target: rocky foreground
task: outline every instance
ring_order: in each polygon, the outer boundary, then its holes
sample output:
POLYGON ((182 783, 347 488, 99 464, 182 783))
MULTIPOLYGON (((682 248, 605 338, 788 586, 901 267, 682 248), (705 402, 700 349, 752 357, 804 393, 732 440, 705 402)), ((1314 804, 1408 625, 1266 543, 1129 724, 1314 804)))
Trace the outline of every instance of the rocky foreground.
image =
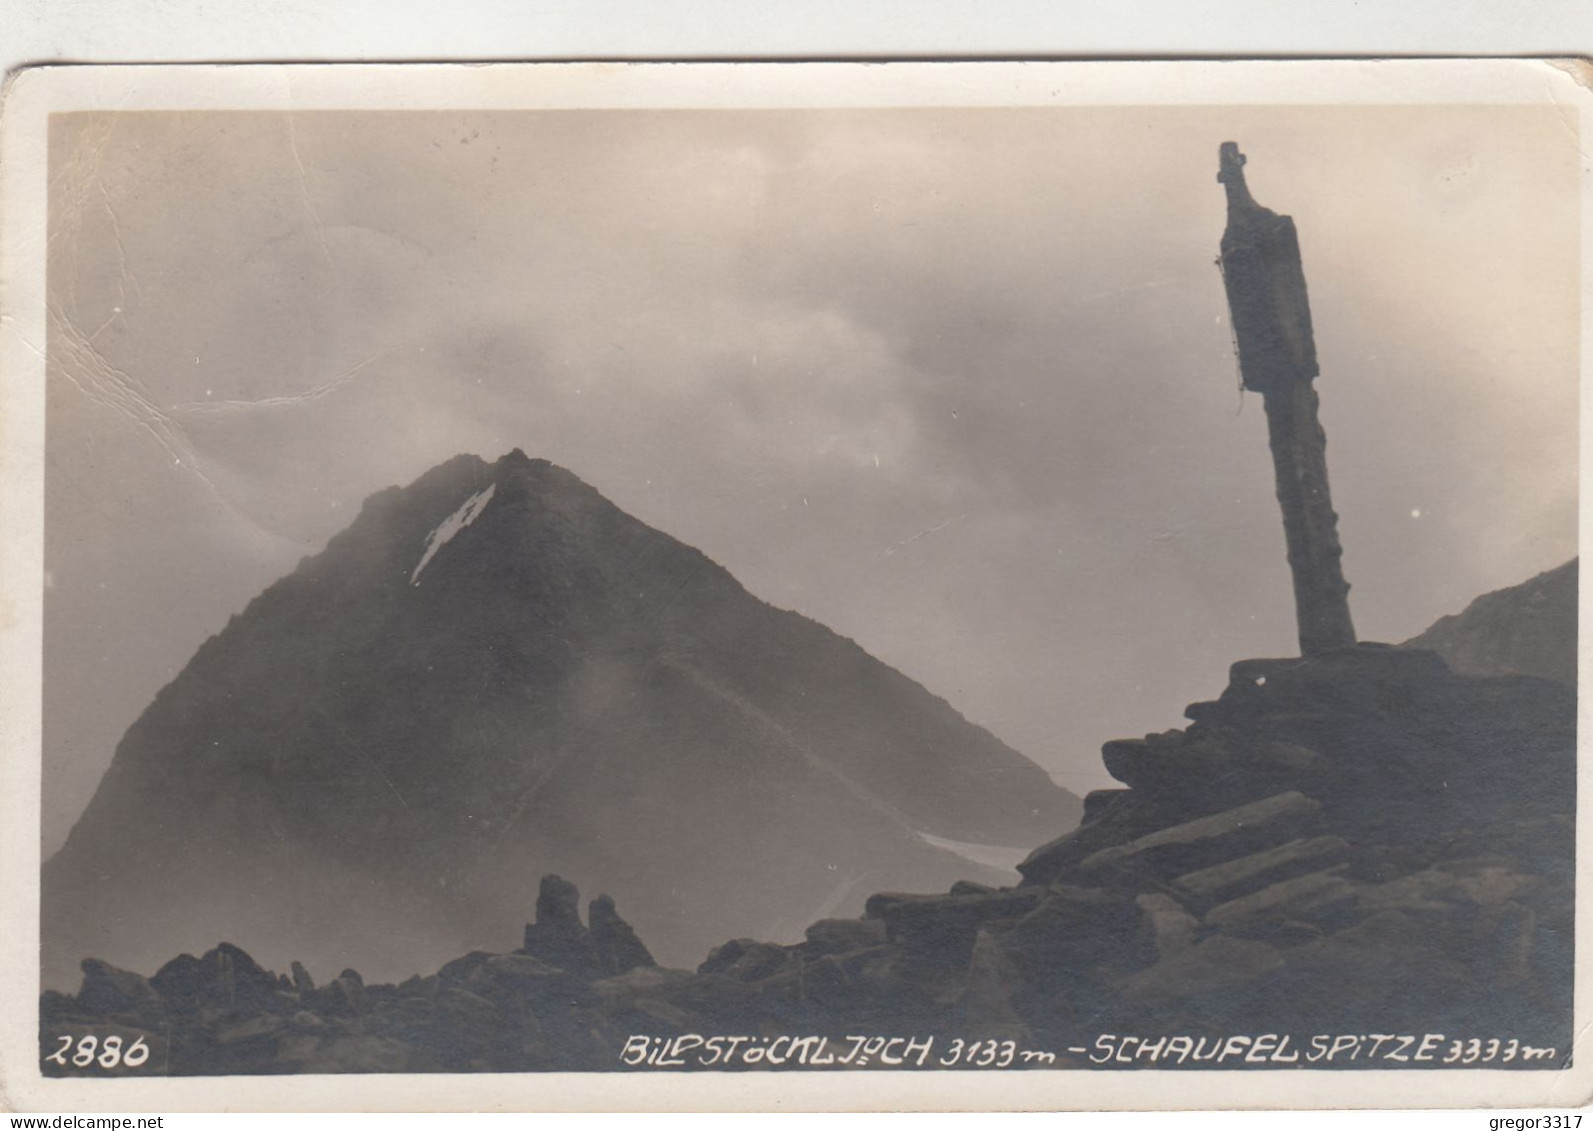
MULTIPOLYGON (((1173 1034, 1214 1050, 1237 1034, 1292 1039, 1296 1067, 1565 1066, 1570 1041, 1576 694, 1564 683, 1526 676, 1462 678, 1431 652, 1367 645, 1318 658, 1239 662, 1219 700, 1191 705, 1187 729, 1105 744, 1105 766, 1126 788, 1091 794, 1082 826, 1033 852, 1014 888, 960 883, 944 894, 875 894, 860 918, 817 921, 797 946, 738 939, 716 947, 695 972, 661 969, 605 896, 593 901, 583 925, 573 885, 547 876, 522 948, 507 954, 473 953, 397 985, 365 985, 354 970, 318 987, 297 963, 290 976, 268 973, 233 945, 170 961, 150 979, 87 959, 78 995, 46 994, 41 1006, 44 1050, 65 1049, 47 1072, 102 1072, 79 1052, 84 1033, 145 1042, 151 1067, 177 1074, 624 1069, 647 1066, 760 1067, 773 1057, 746 1055, 782 1035, 830 1037, 829 1056, 845 1055, 852 1035, 936 1040, 920 1066, 932 1067, 978 1040, 1012 1065, 1090 1066, 1109 1047, 1119 1067, 1167 1062, 1151 1038, 1173 1034), (710 1063, 696 1037, 746 1037, 718 1053, 710 1063), (1312 1061, 1311 1052, 1339 1045, 1344 1055, 1312 1061)), ((811 1043, 784 1042, 783 1063, 825 1064, 811 1043)))

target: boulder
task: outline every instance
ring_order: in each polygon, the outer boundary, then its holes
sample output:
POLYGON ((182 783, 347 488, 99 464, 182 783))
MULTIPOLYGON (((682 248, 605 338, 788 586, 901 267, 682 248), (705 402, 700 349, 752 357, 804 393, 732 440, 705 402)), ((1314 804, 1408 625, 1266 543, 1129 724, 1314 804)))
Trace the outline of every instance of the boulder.
POLYGON ((356 1017, 365 1011, 365 988, 359 975, 354 970, 347 970, 325 985, 301 995, 302 1001, 316 1012, 325 1017, 356 1017))
POLYGON ((288 1018, 289 1025, 294 1032, 299 1033, 319 1034, 331 1031, 332 1027, 325 1019, 310 1011, 301 1009, 292 1013, 288 1018))
POLYGON ((1123 999, 1133 1005, 1155 1006, 1199 995, 1211 994, 1263 978, 1283 968, 1284 960, 1279 951, 1265 943, 1222 935, 1214 935, 1192 947, 1160 961, 1122 982, 1121 991, 1123 999))
POLYGON ((1305 708, 1350 716, 1373 717, 1396 704, 1407 705, 1436 687, 1455 680, 1452 672, 1435 653, 1422 650, 1396 650, 1384 644, 1368 643, 1306 657, 1242 660, 1230 665, 1229 682, 1219 701, 1228 720, 1241 720, 1305 708))
POLYGON ((1199 920, 1174 899, 1164 893, 1147 893, 1136 896, 1135 902, 1149 921, 1157 953, 1160 958, 1168 958, 1192 947, 1195 943, 1200 925, 1199 920))
POLYGON ((485 978, 506 983, 522 983, 554 977, 566 977, 567 972, 531 955, 513 953, 488 957, 474 967, 466 981, 480 981, 485 978))
POLYGON ((958 880, 952 884, 948 894, 955 895, 977 895, 994 894, 999 888, 966 880, 958 880))
POLYGON ((881 892, 869 896, 865 902, 864 917, 869 918, 879 918, 883 916, 887 908, 902 902, 922 899, 927 897, 918 893, 881 892))
POLYGON ((549 874, 542 877, 536 905, 536 921, 525 926, 523 951, 572 973, 599 974, 603 972, 602 962, 593 939, 578 917, 579 892, 575 885, 556 875, 549 874))
POLYGON ((657 966, 654 958, 629 924, 619 916, 613 899, 605 893, 590 902, 588 914, 589 932, 596 955, 598 968, 605 975, 620 974, 636 968, 657 966))
POLYGON ((193 1004, 198 997, 203 985, 203 973, 200 960, 193 955, 184 953, 170 960, 162 966, 150 980, 150 984, 168 1007, 183 1007, 193 1004))
POLYGON ((713 1020, 722 1025, 754 1024, 759 1020, 748 1008, 758 997, 758 983, 716 973, 707 973, 669 981, 661 985, 660 996, 673 1006, 690 1014, 713 1020))
POLYGON ((686 1033, 698 1027, 694 1016, 661 997, 646 996, 637 998, 623 1007, 643 1019, 643 1026, 648 1032, 675 1034, 686 1033))
POLYGON ((1547 888, 1549 882, 1544 877, 1524 873, 1512 861, 1493 858, 1482 858, 1443 862, 1438 869, 1453 876, 1461 900, 1483 907, 1520 900, 1533 896, 1547 888))
POLYGON ((166 1007, 185 1012, 194 1008, 268 1008, 275 1004, 280 991, 277 975, 261 968, 248 954, 230 943, 222 943, 197 959, 191 954, 180 954, 155 972, 149 983, 166 1007))
POLYGON ((425 1000, 435 994, 440 981, 436 975, 426 976, 414 975, 406 979, 395 988, 396 995, 401 999, 425 1000))
POLYGON ((1283 881, 1246 896, 1219 905, 1206 914, 1204 921, 1207 925, 1231 935, 1266 935, 1283 923, 1300 920, 1314 922, 1353 908, 1358 896, 1358 888, 1339 874, 1340 869, 1336 868, 1283 881))
POLYGON ((1044 888, 1020 888, 986 895, 950 896, 925 896, 901 899, 884 907, 881 915, 890 941, 910 951, 913 959, 945 967, 964 968, 968 960, 979 927, 994 920, 1016 920, 1036 909, 1049 895, 1044 888))
POLYGON ((524 953, 494 956, 478 967, 465 983, 465 989, 497 1002, 518 999, 527 1003, 539 1017, 549 1010, 565 1011, 597 1004, 599 999, 590 982, 582 976, 524 953))
POLYGON ((446 1029, 463 1033, 484 1028, 501 1028, 504 1019, 499 1005, 471 989, 454 983, 440 988, 434 1000, 436 1020, 446 1029))
POLYGON ((41 1019, 47 1021, 63 1019, 80 1013, 75 996, 48 989, 41 993, 40 1005, 41 1019))
POLYGON ((263 969, 242 948, 223 942, 199 959, 200 996, 203 1004, 220 1007, 229 1007, 267 1004, 274 1000, 277 990, 276 977, 263 969))
POLYGON ((535 922, 537 926, 549 929, 560 928, 577 929, 581 927, 579 916, 579 890, 574 884, 554 874, 547 874, 542 877, 535 906, 535 922))
POLYGON ((157 1003, 157 994, 147 979, 140 975, 116 967, 96 959, 89 958, 82 961, 83 981, 77 996, 77 1005, 82 1011, 96 1015, 130 1013, 157 1003))
POLYGON ((295 960, 291 964, 292 983, 295 989, 302 993, 315 990, 315 982, 305 967, 299 961, 295 960))
MULTIPOLYGON (((1442 1032, 1449 1025, 1466 1025, 1489 992, 1482 989, 1475 973, 1447 952, 1456 924, 1443 918, 1386 910, 1334 934, 1288 952, 1288 976, 1279 982, 1279 990, 1302 1016, 1324 1025, 1401 1025, 1419 1016, 1426 1031, 1442 1032)), ((1405 1032, 1404 1028, 1387 1028, 1386 1032, 1405 1032)))
POLYGON ((1177 888, 1197 898, 1217 902, 1235 898, 1307 872, 1321 870, 1344 859, 1350 852, 1349 844, 1338 836, 1321 836, 1312 838, 1294 840, 1281 845, 1177 877, 1174 883, 1177 888))
POLYGON ((1321 765, 1322 755, 1311 747, 1289 741, 1263 741, 1253 748, 1250 756, 1253 761, 1284 775, 1300 775, 1308 773, 1321 765))
POLYGON ((1174 794, 1184 797, 1246 785, 1237 777, 1235 752, 1224 743, 1209 741, 1205 733, 1171 730, 1137 739, 1110 740, 1102 746, 1102 764, 1112 777, 1142 794, 1174 794))
POLYGON ((976 936, 958 1009, 962 1028, 985 1038, 1026 1040, 1030 1032, 1014 1001, 1023 999, 1025 987, 1018 969, 1008 957, 999 938, 989 930, 981 929, 976 936))
POLYGON ((1155 934, 1147 914, 1130 894, 1121 892, 1056 885, 1044 890, 1046 897, 1037 907, 999 935, 1005 954, 1028 981, 1046 993, 1054 993, 1085 980, 1103 980, 1113 974, 1145 966, 1156 958, 1155 934))
POLYGON ((794 959, 784 946, 748 939, 731 940, 715 948, 698 968, 698 974, 719 975, 738 982, 754 982, 770 977, 782 969, 794 959))
POLYGON ((443 965, 434 976, 440 984, 453 984, 465 982, 477 969, 496 956, 489 952, 479 951, 472 951, 443 965))
POLYGON ((229 1008, 241 1006, 264 1006, 274 1001, 279 991, 277 976, 264 970, 244 951, 229 943, 222 943, 199 958, 183 953, 160 968, 149 982, 168 1007, 183 1009, 198 1007, 229 1008))
POLYGON ((408 1069, 412 1053, 406 1044, 393 1038, 352 1034, 317 1043, 304 1070, 320 1073, 401 1073, 408 1069))
POLYGON ((216 1032, 212 1039, 222 1049, 252 1043, 274 1044, 276 1038, 290 1027, 292 1021, 288 1018, 272 1014, 261 1014, 235 1025, 225 1027, 216 1032))
POLYGON ((764 1017, 773 1020, 794 1016, 795 1007, 816 1008, 823 1010, 837 1010, 853 1008, 858 1004, 858 996, 840 955, 827 954, 809 958, 798 954, 793 964, 776 975, 757 984, 757 1007, 764 1017))
POLYGON ((1163 829, 1232 807, 1203 792, 1187 795, 1171 791, 1109 790, 1117 796, 1098 807, 1099 817, 1039 847, 1017 866, 1025 885, 1076 882, 1075 873, 1081 862, 1100 850, 1123 845, 1163 829))
POLYGON ((1085 796, 1083 806, 1083 814, 1080 825, 1090 824, 1103 818, 1117 805, 1130 796, 1131 789, 1106 789, 1092 791, 1085 796))
POLYGON ((1457 676, 1434 653, 1368 644, 1311 657, 1243 661, 1232 666, 1228 688, 1217 702, 1192 705, 1185 713, 1196 723, 1185 735, 1192 749, 1198 732, 1233 752, 1241 777, 1281 775, 1333 812, 1341 833, 1353 843, 1381 840, 1449 844, 1458 831, 1479 823, 1496 823, 1510 807, 1565 810, 1574 784, 1574 692, 1563 684, 1524 676, 1476 679, 1457 676))
POLYGON ((1492 905, 1477 915, 1470 925, 1469 937, 1459 948, 1451 947, 1449 952, 1467 963, 1475 977, 1489 979, 1502 986, 1511 987, 1536 980, 1550 966, 1537 953, 1540 930, 1537 918, 1533 910, 1511 902, 1492 905))
POLYGON ((687 972, 650 966, 633 968, 624 973, 594 982, 591 987, 597 994, 606 1013, 616 1013, 636 1007, 643 1000, 656 998, 662 999, 670 987, 691 976, 687 972))
POLYGON ((1461 892, 1454 876, 1446 871, 1430 867, 1380 884, 1361 886, 1355 894, 1361 910, 1368 916, 1387 911, 1424 914, 1449 913, 1458 910, 1458 899, 1461 892))
POLYGON ((1381 884, 1363 887, 1358 893, 1358 901, 1368 914, 1386 911, 1433 913, 1452 911, 1461 906, 1484 908, 1511 903, 1534 895, 1545 888, 1547 882, 1541 877, 1523 873, 1509 861, 1485 858, 1446 862, 1381 884))
MULTIPOLYGON (((831 919, 821 920, 809 926, 806 931, 806 949, 811 955, 843 954, 880 945, 887 940, 887 928, 883 919, 831 919)), ((965 893, 970 894, 990 894, 992 889, 987 889, 982 893, 965 893)))
POLYGON ((887 974, 894 948, 887 943, 842 954, 837 957, 848 977, 871 985, 879 983, 887 974))
POLYGON ((1130 842, 1098 850, 1080 862, 1079 873, 1103 875, 1115 873, 1134 878, 1137 872, 1160 876, 1181 875, 1290 840, 1319 820, 1320 804, 1296 791, 1289 791, 1259 801, 1146 834, 1130 842))
POLYGON ((1321 754, 1301 742, 1271 739, 1254 728, 1210 727, 1198 724, 1181 731, 1170 731, 1136 740, 1116 740, 1103 745, 1103 762, 1108 772, 1144 797, 1156 797, 1183 808, 1189 816, 1225 809, 1290 790, 1313 793, 1312 769, 1319 767, 1321 754))

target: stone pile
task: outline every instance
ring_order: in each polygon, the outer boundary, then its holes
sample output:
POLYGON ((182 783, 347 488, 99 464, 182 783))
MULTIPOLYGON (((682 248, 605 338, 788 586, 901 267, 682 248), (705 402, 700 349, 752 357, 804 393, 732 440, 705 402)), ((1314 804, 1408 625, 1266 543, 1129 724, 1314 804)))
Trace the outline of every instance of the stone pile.
POLYGON ((1457 676, 1430 652, 1366 645, 1314 658, 1241 662, 1219 700, 1191 705, 1187 729, 1105 744, 1107 770, 1127 787, 1091 794, 1081 827, 1039 848, 1019 867, 1024 882, 1006 890, 963 885, 946 895, 875 895, 862 921, 816 924, 801 947, 732 943, 703 966, 738 979, 759 994, 749 1023, 775 1012, 763 999, 776 988, 799 979, 816 1009, 788 1011, 785 1020, 821 1023, 827 1010, 853 1021, 985 1036, 1004 1034, 1054 1047, 1077 1047, 1099 1032, 1430 1032, 1534 1040, 1567 1050, 1570 1025, 1575 767, 1574 692, 1560 683, 1521 676, 1474 680, 1457 676))

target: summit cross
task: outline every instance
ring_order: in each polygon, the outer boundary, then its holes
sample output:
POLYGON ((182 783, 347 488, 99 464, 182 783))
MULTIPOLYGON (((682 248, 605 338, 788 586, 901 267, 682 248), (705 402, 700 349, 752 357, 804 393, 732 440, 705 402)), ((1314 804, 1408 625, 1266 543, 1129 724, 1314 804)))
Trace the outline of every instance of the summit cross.
POLYGON ((1243 387, 1262 394, 1293 582, 1300 649, 1306 657, 1357 643, 1347 598, 1349 587, 1343 576, 1336 514, 1332 507, 1325 455, 1325 434, 1318 417, 1318 396, 1312 383, 1319 373, 1301 255, 1293 219, 1260 206, 1251 195, 1243 172, 1246 159, 1234 141, 1220 146, 1218 179, 1227 193, 1227 225, 1222 238, 1220 263, 1232 319, 1243 387))

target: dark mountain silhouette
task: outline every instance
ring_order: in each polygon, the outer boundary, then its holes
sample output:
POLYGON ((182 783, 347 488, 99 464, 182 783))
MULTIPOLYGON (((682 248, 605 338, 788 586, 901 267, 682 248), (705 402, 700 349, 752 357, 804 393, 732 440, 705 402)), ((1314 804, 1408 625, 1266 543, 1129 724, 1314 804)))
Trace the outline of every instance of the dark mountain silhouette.
POLYGON ((1477 597, 1459 614, 1445 616, 1403 646, 1434 650, 1458 673, 1475 676, 1521 674, 1553 679, 1574 685, 1577 678, 1578 625, 1578 559, 1573 560, 1520 584, 1477 597))
POLYGON ((93 801, 43 875, 44 984, 68 982, 85 954, 136 968, 231 937, 280 969, 297 957, 324 976, 349 963, 378 978, 423 969, 517 930, 542 873, 557 872, 588 889, 612 893, 660 961, 691 965, 724 937, 797 938, 811 919, 856 913, 878 888, 943 889, 963 876, 998 883, 1016 879, 954 852, 1035 844, 1076 823, 1081 804, 1036 767, 917 684, 817 623, 758 601, 705 555, 631 518, 569 472, 516 451, 493 464, 461 455, 406 486, 372 495, 351 527, 268 589, 204 645, 128 731, 93 801))

